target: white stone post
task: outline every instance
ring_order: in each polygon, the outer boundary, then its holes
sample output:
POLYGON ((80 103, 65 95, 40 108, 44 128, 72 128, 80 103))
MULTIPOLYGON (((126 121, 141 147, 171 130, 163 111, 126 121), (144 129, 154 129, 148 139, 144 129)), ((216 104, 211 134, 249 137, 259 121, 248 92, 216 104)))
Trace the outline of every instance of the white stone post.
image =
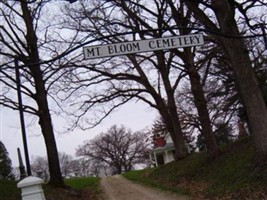
POLYGON ((28 177, 19 182, 17 185, 18 188, 21 188, 22 194, 22 200, 45 200, 44 191, 43 193, 42 184, 45 182, 41 179, 36 177, 31 176, 29 177, 28 177))
POLYGON ((166 149, 164 153, 165 153, 165 163, 163 164, 167 164, 169 162, 168 151, 166 149))
POLYGON ((156 167, 158 167, 158 163, 156 153, 154 151, 153 155, 154 153, 154 156, 156 167))

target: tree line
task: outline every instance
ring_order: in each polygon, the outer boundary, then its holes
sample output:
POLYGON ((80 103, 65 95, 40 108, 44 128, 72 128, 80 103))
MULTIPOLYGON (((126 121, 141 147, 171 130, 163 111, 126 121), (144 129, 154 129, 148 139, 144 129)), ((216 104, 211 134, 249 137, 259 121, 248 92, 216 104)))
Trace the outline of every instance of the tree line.
POLYGON ((80 1, 73 4, 58 4, 54 1, 46 1, 30 2, 23 0, 13 2, 4 0, 0 4, 0 16, 3 23, 0 28, 0 38, 1 58, 0 79, 4 86, 0 98, 0 103, 12 109, 18 109, 18 104, 13 98, 16 91, 14 73, 14 59, 19 61, 22 81, 21 86, 23 95, 28 98, 23 107, 24 111, 38 118, 46 145, 51 178, 49 182, 60 185, 64 184, 60 170, 51 116, 52 113, 65 116, 70 125, 69 130, 76 128, 86 129, 96 126, 121 105, 133 100, 145 102, 148 106, 157 110, 174 143, 176 160, 185 158, 188 154, 186 145, 189 134, 202 134, 210 160, 220 154, 219 145, 214 134, 229 125, 234 125, 240 122, 247 124, 250 133, 253 137, 259 165, 266 164, 267 145, 266 70, 266 7, 263 1, 248 0, 241 2, 233 0, 209 1, 166 0, 140 1, 131 0, 127 1, 111 0, 80 1), (98 45, 171 36, 194 34, 202 32, 205 39, 205 45, 197 47, 156 51, 122 56, 91 60, 84 60, 80 48, 85 45, 98 45), (52 110, 48 105, 53 105, 52 110), (49 15, 45 14, 49 9, 49 15))
MULTIPOLYGON (((61 173, 64 178, 88 176, 106 176, 116 174, 118 174, 142 167, 146 167, 151 166, 150 154, 151 148, 151 142, 146 132, 142 131, 134 132, 124 126, 113 125, 106 131, 101 133, 90 141, 84 141, 84 144, 77 147, 75 157, 64 152, 59 152, 59 160, 61 173)), ((23 166, 12 167, 12 164, 7 151, 3 143, 0 140, 0 179, 22 179, 20 170, 23 166)), ((31 168, 33 175, 41 178, 48 182, 51 177, 49 170, 49 168, 47 156, 32 156, 31 161, 31 168)))

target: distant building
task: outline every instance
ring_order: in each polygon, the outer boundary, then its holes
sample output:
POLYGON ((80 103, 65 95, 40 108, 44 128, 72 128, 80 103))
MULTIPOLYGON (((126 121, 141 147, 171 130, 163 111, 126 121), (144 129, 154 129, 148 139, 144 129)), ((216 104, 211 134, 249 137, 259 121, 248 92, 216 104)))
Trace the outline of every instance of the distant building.
POLYGON ((153 138, 154 140, 154 147, 152 150, 152 159, 154 162, 155 166, 159 166, 170 162, 174 160, 174 154, 175 150, 174 149, 174 145, 169 133, 166 134, 159 135, 157 135, 153 138))

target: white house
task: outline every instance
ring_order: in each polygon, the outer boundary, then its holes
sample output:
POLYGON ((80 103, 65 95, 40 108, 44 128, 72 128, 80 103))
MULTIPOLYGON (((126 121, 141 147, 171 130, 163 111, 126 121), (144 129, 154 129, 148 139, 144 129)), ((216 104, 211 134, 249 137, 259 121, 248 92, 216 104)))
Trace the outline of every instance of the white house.
POLYGON ((158 136, 154 138, 155 146, 156 147, 152 150, 153 156, 153 158, 152 158, 154 161, 156 166, 162 165, 170 162, 174 160, 174 145, 169 133, 165 134, 167 135, 158 135, 158 136))

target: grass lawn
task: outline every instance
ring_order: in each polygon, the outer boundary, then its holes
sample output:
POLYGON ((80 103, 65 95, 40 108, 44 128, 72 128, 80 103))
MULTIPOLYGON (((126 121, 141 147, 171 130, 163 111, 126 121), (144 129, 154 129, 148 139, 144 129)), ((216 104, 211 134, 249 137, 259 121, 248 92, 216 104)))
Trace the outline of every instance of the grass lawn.
POLYGON ((125 177, 131 180, 150 185, 160 188, 164 190, 168 190, 184 194, 189 194, 195 199, 267 199, 267 169, 258 169, 255 167, 254 160, 255 151, 254 151, 252 138, 247 138, 222 147, 220 156, 214 160, 208 160, 205 152, 201 153, 194 153, 184 160, 167 164, 156 168, 147 169, 138 171, 134 171, 124 174, 125 177))
POLYGON ((96 200, 100 199, 100 195, 101 195, 99 184, 100 184, 100 178, 92 177, 78 177, 80 178, 76 178, 66 179, 64 180, 66 184, 66 185, 70 187, 68 189, 56 188, 46 185, 44 188, 46 199, 47 200, 96 200))
MULTIPOLYGON (((96 200, 100 198, 100 190, 99 188, 100 178, 90 177, 85 177, 81 178, 78 178, 66 179, 65 182, 68 187, 69 185, 69 189, 55 188, 48 185, 44 185, 43 187, 45 194, 46 200, 88 200, 93 199, 91 200, 96 200)), ((21 200, 21 190, 17 188, 17 183, 16 181, 4 180, 0 180, 0 200, 21 200)))
POLYGON ((99 188, 100 178, 96 177, 83 177, 79 178, 65 179, 66 186, 67 185, 75 189, 83 189, 85 188, 90 190, 97 191, 99 188))

